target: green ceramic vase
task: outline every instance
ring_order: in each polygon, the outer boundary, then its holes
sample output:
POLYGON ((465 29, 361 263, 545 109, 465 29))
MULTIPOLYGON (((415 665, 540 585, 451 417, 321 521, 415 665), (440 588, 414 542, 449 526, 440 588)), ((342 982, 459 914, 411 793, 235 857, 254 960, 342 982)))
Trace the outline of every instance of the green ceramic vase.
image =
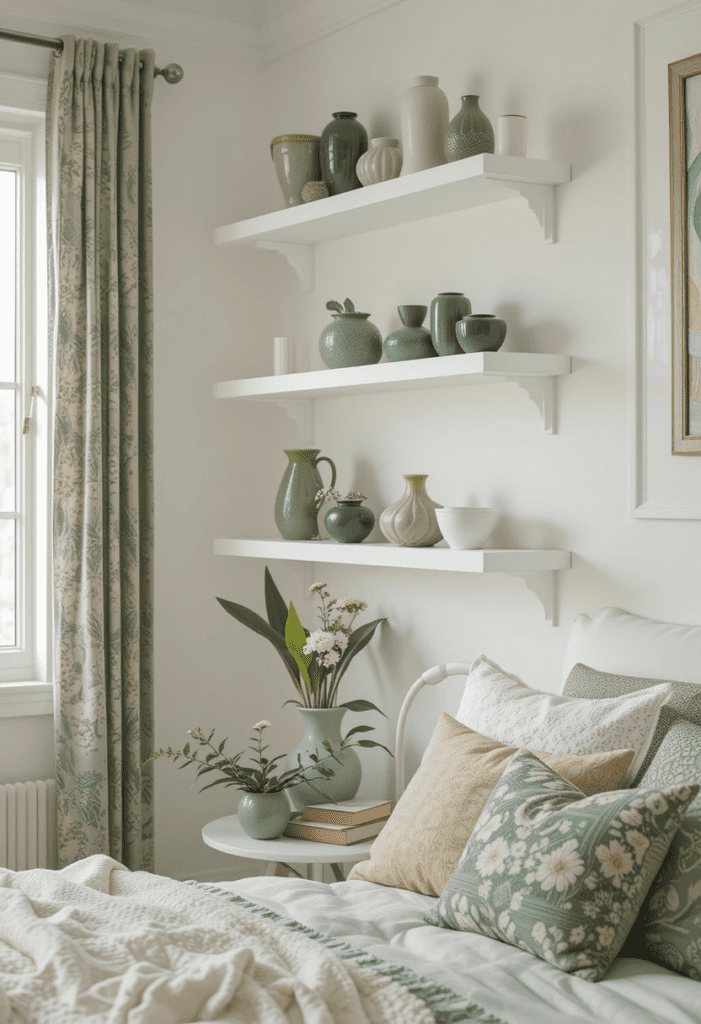
POLYGON ((318 538, 318 529, 316 499, 317 492, 325 487, 317 467, 320 462, 327 462, 331 467, 332 476, 330 487, 335 486, 336 468, 332 460, 319 454, 319 449, 284 450, 289 461, 278 490, 275 505, 275 523, 284 540, 310 540, 318 538))
POLYGON ((375 523, 375 517, 373 511, 362 504, 362 499, 339 499, 336 505, 328 510, 324 519, 324 523, 332 539, 340 543, 358 543, 367 538, 372 531, 375 523))
POLYGON ((238 819, 243 829, 251 838, 261 840, 268 840, 277 838, 283 833, 291 817, 291 808, 285 792, 269 793, 253 793, 245 792, 241 798, 238 808, 238 819))
MULTIPOLYGON (((360 761, 354 749, 350 747, 337 754, 338 760, 331 760, 326 763, 334 773, 332 777, 316 783, 319 790, 304 782, 290 788, 288 794, 295 809, 300 810, 309 804, 332 801, 343 801, 352 799, 358 791, 362 773, 360 761)), ((339 750, 341 741, 341 722, 347 710, 344 706, 326 709, 298 708, 303 719, 305 732, 303 739, 288 755, 285 765, 286 771, 298 767, 298 754, 304 767, 313 763, 309 755, 313 753, 320 758, 326 756, 327 752, 323 745, 324 740, 329 740, 334 750, 339 750)))
POLYGON ((357 115, 353 112, 342 111, 333 114, 333 120, 323 129, 320 140, 320 154, 321 176, 328 189, 329 195, 333 195, 362 187, 356 172, 356 166, 359 159, 368 149, 368 134, 363 125, 356 120, 357 115))
POLYGON ((440 293, 432 300, 430 312, 430 330, 433 346, 439 356, 458 354, 462 351, 457 341, 455 328, 457 321, 471 313, 471 302, 463 293, 449 292, 440 293))
POLYGON ((467 353, 497 351, 505 340, 507 327, 505 321, 492 314, 471 314, 456 322, 456 336, 459 344, 463 351, 467 353))
POLYGON ((329 368, 339 368, 377 363, 382 355, 382 337, 376 326, 368 321, 370 314, 352 311, 332 314, 333 322, 324 329, 319 340, 320 355, 329 368))
POLYGON ((432 343, 430 331, 422 326, 429 307, 418 305, 402 305, 397 307, 398 312, 404 326, 390 333, 383 341, 383 348, 390 361, 399 361, 422 358, 433 357, 437 355, 432 343))
POLYGON ((450 122, 445 141, 445 153, 448 161, 454 161, 482 153, 494 153, 495 149, 494 131, 490 122, 479 106, 479 95, 466 95, 461 98, 461 108, 457 115, 450 122))

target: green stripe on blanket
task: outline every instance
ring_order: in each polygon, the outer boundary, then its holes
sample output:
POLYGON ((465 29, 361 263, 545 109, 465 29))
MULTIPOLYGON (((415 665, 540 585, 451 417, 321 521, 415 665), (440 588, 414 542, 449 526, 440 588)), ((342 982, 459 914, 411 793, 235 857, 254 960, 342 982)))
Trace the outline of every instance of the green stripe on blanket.
POLYGON ((211 885, 187 880, 187 884, 221 897, 269 920, 273 921, 290 930, 301 933, 331 950, 339 959, 353 961, 359 966, 371 970, 400 984, 428 1006, 438 1024, 461 1024, 466 1021, 475 1021, 481 1024, 506 1024, 503 1020, 492 1015, 476 1004, 469 1002, 447 987, 424 978, 408 968, 388 962, 333 937, 322 934, 291 918, 284 917, 269 909, 230 892, 211 885))

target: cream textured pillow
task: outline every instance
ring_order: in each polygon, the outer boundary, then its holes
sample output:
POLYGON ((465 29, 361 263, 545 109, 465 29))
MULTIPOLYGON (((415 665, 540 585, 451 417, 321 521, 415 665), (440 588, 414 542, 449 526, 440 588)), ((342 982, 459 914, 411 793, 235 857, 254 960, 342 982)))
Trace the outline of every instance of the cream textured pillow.
POLYGON ((600 699, 570 698, 532 689, 517 677, 505 672, 483 655, 473 663, 466 681, 460 706, 456 717, 461 723, 502 743, 557 753, 583 754, 622 749, 634 749, 635 756, 622 782, 622 787, 631 787, 654 736, 662 704, 669 693, 669 684, 665 683, 616 697, 600 699))
MULTIPOLYGON (((515 750, 462 726, 446 713, 439 720, 417 771, 373 845, 370 860, 356 864, 347 877, 406 889, 433 896, 441 895, 457 865, 466 843, 484 806, 515 750)), ((617 751, 581 756, 538 754, 544 761, 588 795, 617 789, 633 757, 633 750, 617 751)))

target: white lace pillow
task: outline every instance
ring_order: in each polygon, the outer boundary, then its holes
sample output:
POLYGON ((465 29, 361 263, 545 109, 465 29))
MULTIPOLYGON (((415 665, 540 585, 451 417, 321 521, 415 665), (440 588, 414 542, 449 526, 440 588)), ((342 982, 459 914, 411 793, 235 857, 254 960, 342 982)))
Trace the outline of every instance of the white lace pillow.
POLYGON ((462 724, 503 744, 540 750, 555 754, 589 754, 620 749, 633 749, 636 753, 621 783, 625 788, 632 784, 652 740, 661 708, 670 687, 666 683, 613 698, 591 699, 566 697, 532 689, 517 677, 509 674, 482 655, 473 663, 466 682, 456 719, 462 724))

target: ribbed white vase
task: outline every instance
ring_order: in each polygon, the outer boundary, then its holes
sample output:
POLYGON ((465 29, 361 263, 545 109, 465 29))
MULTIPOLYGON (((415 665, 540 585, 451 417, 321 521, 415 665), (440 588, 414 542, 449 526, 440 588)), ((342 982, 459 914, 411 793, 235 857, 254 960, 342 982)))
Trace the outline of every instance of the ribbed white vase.
POLYGON ((404 476, 406 487, 404 495, 397 501, 384 510, 380 516, 379 525, 382 533, 390 542, 403 546, 417 547, 432 546, 442 539, 434 509, 442 507, 428 496, 425 488, 426 474, 410 474, 404 476))
POLYGON ((369 149, 361 155, 356 165, 356 173, 363 186, 367 186, 398 177, 402 167, 402 153, 397 139, 386 137, 381 137, 370 140, 369 149))
POLYGON ((444 146, 449 120, 448 100, 445 94, 438 86, 438 78, 431 76, 418 76, 403 97, 401 111, 401 121, 403 156, 401 176, 446 163, 444 146))

